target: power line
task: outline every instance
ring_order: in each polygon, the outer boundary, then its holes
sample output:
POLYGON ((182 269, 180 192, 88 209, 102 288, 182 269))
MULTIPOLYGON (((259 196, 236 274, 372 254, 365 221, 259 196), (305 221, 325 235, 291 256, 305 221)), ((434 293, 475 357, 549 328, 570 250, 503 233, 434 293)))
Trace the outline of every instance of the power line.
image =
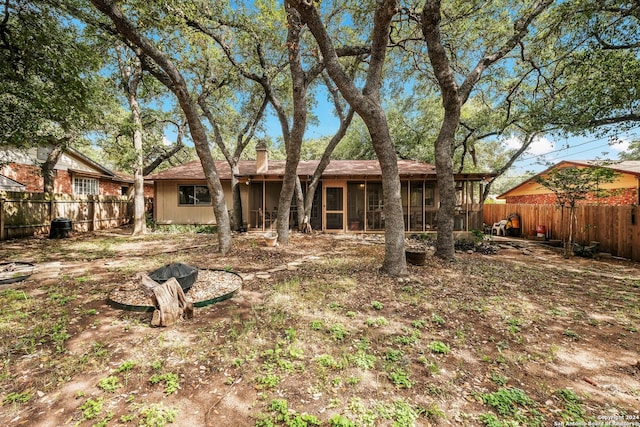
MULTIPOLYGON (((532 156, 525 158, 520 159, 517 161, 525 161, 535 159, 551 154, 568 150, 585 145, 595 142, 597 142, 610 137, 602 137, 588 141, 573 145, 574 146, 568 146, 541 154, 532 156)), ((596 147, 585 151, 589 151, 593 149, 600 148, 596 147)), ((578 152, 573 154, 579 154, 578 152)))

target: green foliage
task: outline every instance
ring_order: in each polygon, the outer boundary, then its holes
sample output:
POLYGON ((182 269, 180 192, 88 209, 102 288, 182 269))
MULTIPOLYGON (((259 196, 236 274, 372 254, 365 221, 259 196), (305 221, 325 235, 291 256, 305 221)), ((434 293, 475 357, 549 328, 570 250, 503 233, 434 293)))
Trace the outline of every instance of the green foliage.
POLYGON ((335 341, 342 341, 349 333, 349 331, 341 324, 334 324, 329 327, 328 330, 332 337, 335 341))
POLYGON ((31 400, 32 394, 27 391, 22 392, 11 392, 6 395, 3 400, 3 404, 7 404, 26 403, 31 400))
POLYGON ((323 355, 317 355, 315 359, 318 364, 323 367, 330 368, 338 368, 339 366, 338 362, 337 362, 333 356, 325 354, 321 354, 323 355))
POLYGON ((124 362, 118 367, 117 372, 119 373, 128 372, 132 370, 136 365, 136 362, 134 361, 128 361, 124 362))
MULTIPOLYGON (((564 232, 568 238, 568 242, 565 246, 565 256, 570 256, 572 249, 572 245, 576 228, 574 226, 575 220, 575 208, 578 202, 593 197, 599 197, 602 193, 601 185, 607 183, 613 182, 618 175, 613 169, 606 167, 606 163, 594 163, 592 167, 577 167, 573 166, 556 168, 551 169, 545 174, 536 176, 536 182, 552 191, 556 197, 556 205, 560 207, 569 209, 569 227, 564 232)), ((579 228, 581 224, 575 224, 579 228)))
POLYGON ((385 352, 384 357, 385 361, 395 362, 399 361, 403 355, 403 354, 402 350, 398 349, 390 349, 385 352))
POLYGON ((365 370, 369 370, 375 367, 376 356, 369 354, 363 349, 359 349, 353 354, 349 356, 349 362, 361 369, 365 370))
POLYGON ((445 413, 438 407, 437 403, 433 402, 429 406, 425 407, 420 407, 417 409, 420 415, 424 416, 426 418, 436 422, 440 418, 445 418, 445 413))
POLYGON ((273 399, 268 406, 270 413, 269 415, 261 415, 256 423, 256 427, 269 427, 279 425, 283 425, 287 427, 299 427, 318 426, 322 424, 318 418, 312 415, 305 413, 298 413, 289 409, 287 400, 283 399, 273 399))
POLYGON ((409 377, 409 373, 403 370, 398 368, 389 373, 388 374, 389 378, 394 385, 399 388, 412 388, 413 384, 409 377))
POLYGON ((446 323, 444 318, 439 315, 435 313, 432 313, 431 317, 431 321, 436 324, 440 325, 444 325, 446 323))
POLYGON ((606 167, 606 164, 601 164, 595 163, 593 167, 577 167, 573 166, 551 169, 545 174, 536 176, 536 182, 553 192, 557 196, 556 205, 564 207, 574 207, 578 201, 587 199, 590 196, 597 196, 602 193, 600 186, 603 184, 613 182, 618 175, 613 169, 606 167))
POLYGON ((415 329, 422 329, 426 326, 426 322, 424 320, 420 319, 421 320, 415 320, 411 322, 412 327, 415 329))
POLYGON ((574 391, 567 389, 559 389, 556 393, 563 403, 565 408, 560 414, 564 422, 585 422, 587 421, 585 417, 586 413, 580 398, 574 391))
POLYGON ((355 423, 349 419, 344 416, 339 414, 336 414, 327 420, 329 426, 332 427, 356 427, 355 423))
POLYGON ((440 341, 433 341, 428 346, 429 350, 433 352, 434 353, 443 354, 447 354, 451 351, 448 345, 440 341))
POLYGON ((257 383, 259 388, 265 388, 269 389, 274 388, 282 381, 282 378, 278 375, 272 372, 266 372, 265 374, 257 378, 257 383))
POLYGON ((89 398, 86 402, 79 407, 82 412, 84 419, 92 419, 99 415, 103 408, 104 402, 102 398, 94 399, 89 398))
POLYGON ((389 324, 388 320, 384 317, 379 317, 375 318, 368 318, 366 321, 367 326, 372 327, 376 327, 385 326, 389 324))
POLYGON ((418 329, 414 329, 404 328, 404 334, 395 337, 394 340, 397 343, 403 345, 410 345, 415 344, 419 341, 421 337, 421 333, 418 329))
POLYGON ((98 382, 97 386, 104 391, 114 393, 118 389, 122 387, 119 378, 115 376, 110 376, 102 379, 98 382))
POLYGON ((49 6, 47 2, 35 0, 18 0, 7 4, 8 9, 4 10, 7 21, 3 26, 3 40, 7 42, 0 51, 0 145, 28 146, 32 145, 63 144, 77 137, 78 133, 90 130, 103 109, 98 106, 109 98, 102 90, 101 80, 97 74, 100 64, 99 52, 82 34, 80 26, 76 25, 57 8, 49 6))
POLYGON ((538 405, 522 390, 517 388, 502 388, 493 393, 487 393, 479 395, 481 401, 494 409, 501 416, 506 417, 505 421, 501 420, 493 414, 483 414, 478 418, 488 426, 515 426, 519 425, 536 426, 540 426, 544 424, 544 417, 534 408, 538 405))
POLYGON ((161 403, 143 407, 139 411, 139 416, 140 418, 138 426, 141 427, 161 427, 174 422, 178 413, 178 410, 174 408, 167 408, 161 403))
POLYGON ((317 331, 322 330, 324 326, 324 322, 321 320, 314 320, 310 322, 310 327, 312 330, 317 331))
POLYGON ((296 338, 296 332, 294 328, 289 328, 285 330, 286 337, 289 342, 294 342, 296 338))
POLYGON ((497 372, 493 371, 490 375, 490 380, 499 386, 505 386, 508 381, 508 377, 504 376, 497 372))
POLYGON ((179 378, 177 374, 173 373, 167 373, 163 374, 154 374, 148 381, 152 384, 164 383, 165 388, 164 391, 167 395, 177 392, 180 388, 179 383, 179 378))

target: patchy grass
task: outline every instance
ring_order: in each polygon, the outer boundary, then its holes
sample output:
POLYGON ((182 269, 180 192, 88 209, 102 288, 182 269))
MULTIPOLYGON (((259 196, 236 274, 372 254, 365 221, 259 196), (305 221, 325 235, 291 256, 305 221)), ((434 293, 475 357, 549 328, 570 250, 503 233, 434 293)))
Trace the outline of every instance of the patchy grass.
POLYGON ((409 266, 410 277, 395 279, 377 273, 384 251, 380 240, 316 235, 293 235, 289 247, 266 248, 258 236, 239 236, 230 255, 216 254, 216 237, 200 233, 172 234, 158 232, 134 238, 121 234, 81 235, 64 242, 38 239, 11 242, 0 249, 0 258, 21 256, 45 265, 59 263, 58 277, 26 282, 0 290, 0 421, 7 425, 123 425, 308 426, 418 426, 442 423, 466 426, 540 426, 597 421, 605 416, 632 421, 640 404, 638 347, 640 266, 628 262, 567 259, 548 249, 532 246, 528 255, 514 255, 513 251, 491 256, 461 253, 453 263, 428 258, 426 266, 409 266), (110 290, 120 282, 173 261, 251 274, 298 261, 296 268, 272 270, 268 279, 245 280, 243 290, 230 300, 197 309, 194 319, 166 328, 149 328, 151 314, 116 310, 105 304, 110 290))

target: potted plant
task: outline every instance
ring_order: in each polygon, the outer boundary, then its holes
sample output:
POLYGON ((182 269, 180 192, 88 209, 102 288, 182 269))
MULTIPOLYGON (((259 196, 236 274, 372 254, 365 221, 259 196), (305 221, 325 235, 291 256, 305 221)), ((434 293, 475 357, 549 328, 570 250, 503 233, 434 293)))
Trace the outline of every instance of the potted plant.
POLYGON ((265 244, 270 247, 272 247, 276 246, 277 242, 278 235, 277 232, 273 231, 268 231, 270 232, 265 233, 264 238, 265 244))

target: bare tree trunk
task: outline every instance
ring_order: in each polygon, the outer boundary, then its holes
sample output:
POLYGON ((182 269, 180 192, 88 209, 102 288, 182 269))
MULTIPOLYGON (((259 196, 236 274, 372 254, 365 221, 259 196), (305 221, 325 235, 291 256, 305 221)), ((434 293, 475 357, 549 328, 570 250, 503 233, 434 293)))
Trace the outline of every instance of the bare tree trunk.
POLYGON ((231 176, 231 184, 233 205, 232 218, 232 226, 236 231, 240 231, 244 229, 242 210, 241 190, 239 181, 238 181, 237 177, 239 174, 239 168, 237 162, 234 163, 231 168, 232 173, 231 176))
POLYGON ((232 245, 232 237, 229 217, 222 187, 211 152, 205 128, 201 122, 197 104, 189 92, 188 87, 182 75, 168 56, 159 50, 153 43, 138 32, 131 21, 126 18, 112 0, 91 0, 91 3, 114 23, 118 32, 139 49, 138 56, 144 55, 144 62, 141 57, 142 63, 150 68, 150 72, 174 93, 187 120, 196 151, 201 162, 211 196, 218 233, 219 251, 224 254, 230 250, 232 245))
POLYGON ((305 211, 304 207, 305 203, 305 198, 300 179, 296 176, 296 186, 295 190, 296 204, 297 209, 296 213, 298 226, 298 230, 301 231, 303 226, 305 215, 305 211))
POLYGON ((438 213, 438 235, 435 255, 445 259, 454 258, 453 216, 455 212, 455 185, 453 177, 453 144, 460 117, 461 106, 465 104, 471 92, 485 70, 491 65, 505 57, 514 47, 518 45, 527 33, 529 25, 551 4, 553 0, 537 0, 528 14, 514 21, 514 34, 492 52, 485 54, 465 77, 463 82, 458 88, 441 36, 440 28, 441 16, 441 0, 426 0, 422 13, 422 33, 427 46, 429 58, 441 91, 445 116, 438 137, 435 142, 436 168, 441 204, 438 213))
POLYGON ((55 193, 55 167, 62 155, 66 147, 67 140, 55 140, 51 151, 48 153, 47 158, 41 165, 41 169, 44 183, 43 186, 43 191, 46 193, 55 193))
POLYGON ((301 15, 317 42, 323 57, 327 71, 345 99, 362 118, 368 129, 381 168, 384 197, 385 232, 385 256, 381 270, 393 276, 407 275, 406 261, 404 251, 404 220, 398 171, 397 158, 392 142, 385 113, 381 105, 380 90, 390 29, 391 20, 396 13, 398 5, 397 0, 379 0, 376 5, 371 35, 372 39, 372 47, 368 73, 364 87, 361 91, 355 84, 354 79, 347 75, 340 63, 331 39, 313 2, 302 0, 287 0, 301 15))
POLYGON ((458 88, 451 70, 448 58, 441 40, 440 29, 440 6, 439 1, 427 1, 423 11, 422 31, 428 47, 428 55, 440 87, 445 115, 435 145, 436 172, 440 202, 438 211, 437 230, 436 256, 445 259, 453 259, 455 254, 453 231, 454 227, 455 199, 455 185, 453 175, 453 144, 460 117, 461 105, 458 88))
POLYGON ((289 228, 289 220, 291 204, 298 180, 297 171, 301 153, 301 147, 307 121, 307 84, 304 71, 302 67, 300 47, 300 35, 302 24, 298 12, 286 3, 285 8, 287 12, 288 33, 287 40, 287 47, 289 55, 289 65, 292 81, 293 123, 289 140, 285 140, 286 154, 285 173, 279 200, 277 219, 277 230, 279 243, 288 244, 289 228))
POLYGON ((138 86, 142 78, 142 68, 139 61, 136 57, 132 65, 124 64, 124 58, 118 57, 122 81, 126 92, 131 111, 134 128, 133 133, 133 143, 136 159, 134 173, 134 227, 132 235, 141 235, 146 233, 146 223, 144 197, 144 185, 143 170, 144 166, 143 145, 143 126, 141 116, 141 111, 137 95, 138 86))

